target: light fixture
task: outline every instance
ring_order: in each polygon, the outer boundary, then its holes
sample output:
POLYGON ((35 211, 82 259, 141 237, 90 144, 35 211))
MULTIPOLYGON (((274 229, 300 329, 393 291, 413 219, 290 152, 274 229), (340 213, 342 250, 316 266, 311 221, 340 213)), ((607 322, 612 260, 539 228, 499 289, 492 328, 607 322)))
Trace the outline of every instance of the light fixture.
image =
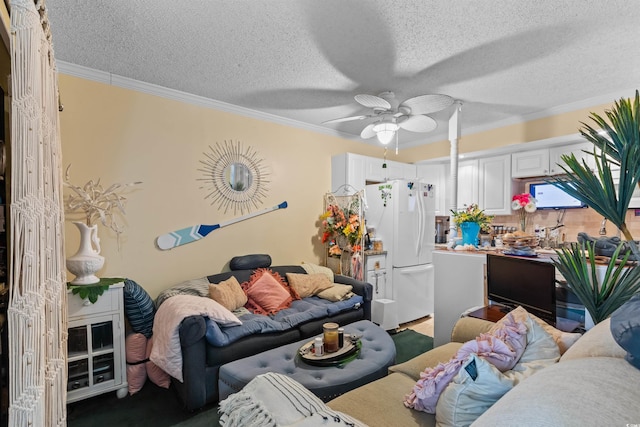
POLYGON ((372 130, 376 133, 377 139, 384 145, 389 144, 392 140, 399 128, 398 124, 391 122, 382 122, 375 125, 372 130))

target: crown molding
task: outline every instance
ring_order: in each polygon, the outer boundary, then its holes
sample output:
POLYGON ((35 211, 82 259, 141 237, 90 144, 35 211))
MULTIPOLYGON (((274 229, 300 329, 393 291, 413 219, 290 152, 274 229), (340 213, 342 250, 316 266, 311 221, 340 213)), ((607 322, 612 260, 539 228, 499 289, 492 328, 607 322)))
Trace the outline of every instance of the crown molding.
POLYGON ((74 64, 62 61, 57 61, 57 68, 59 73, 68 75, 140 92, 202 107, 240 115, 246 117, 283 125, 341 138, 360 141, 358 137, 332 129, 306 123, 268 113, 258 111, 212 99, 156 85, 74 64))
MULTIPOLYGON (((515 117, 489 123, 484 125, 464 128, 464 103, 462 106, 462 126, 461 137, 462 137, 503 127, 524 123, 543 118, 554 116, 604 104, 612 104, 621 98, 628 98, 632 97, 637 89, 633 88, 621 90, 607 94, 589 98, 583 100, 565 104, 518 117, 515 117)), ((447 138, 438 137, 435 137, 402 145, 403 148, 410 148, 418 146, 443 141, 447 138)))
MULTIPOLYGON (((58 72, 85 79, 141 92, 198 106, 231 113, 246 117, 283 125, 322 134, 365 143, 370 142, 359 137, 336 130, 250 109, 200 96, 148 83, 74 64, 62 61, 56 61, 58 72)), ((479 126, 464 128, 464 103, 462 107, 462 128, 461 137, 494 129, 527 122, 603 104, 612 103, 619 98, 628 97, 635 92, 635 88, 616 91, 616 92, 558 106, 526 115, 489 123, 479 126)), ((440 135, 401 144, 400 148, 410 148, 446 140, 440 135)))

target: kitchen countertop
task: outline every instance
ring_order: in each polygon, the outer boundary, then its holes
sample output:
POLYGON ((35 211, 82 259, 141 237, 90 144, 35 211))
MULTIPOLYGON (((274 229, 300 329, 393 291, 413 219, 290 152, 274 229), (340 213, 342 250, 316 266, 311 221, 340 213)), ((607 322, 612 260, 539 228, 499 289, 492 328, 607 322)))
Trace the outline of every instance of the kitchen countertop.
POLYGON ((384 251, 366 250, 364 252, 365 257, 366 256, 385 255, 387 254, 387 251, 383 250, 384 251))
MULTIPOLYGON (((440 252, 453 254, 476 255, 485 255, 489 253, 497 255, 512 256, 516 255, 506 255, 502 252, 507 248, 485 247, 467 250, 461 250, 449 249, 444 245, 436 245, 435 252, 440 252)), ((521 258, 525 258, 529 259, 549 262, 556 253, 554 249, 544 249, 540 248, 535 250, 537 256, 533 257, 522 256, 521 258)))

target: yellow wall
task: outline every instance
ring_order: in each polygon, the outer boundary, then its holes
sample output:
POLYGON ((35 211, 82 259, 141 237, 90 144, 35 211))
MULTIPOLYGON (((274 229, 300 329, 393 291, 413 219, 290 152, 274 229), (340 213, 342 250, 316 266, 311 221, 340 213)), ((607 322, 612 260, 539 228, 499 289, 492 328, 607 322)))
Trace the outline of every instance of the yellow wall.
MULTIPOLYGON (((163 289, 181 281, 221 272, 232 256, 256 253, 270 253, 274 264, 320 263, 322 259, 317 222, 323 208, 323 195, 330 190, 331 156, 345 152, 376 156, 382 155, 382 148, 200 107, 117 87, 60 74, 59 83, 64 110, 60 115, 64 166, 71 164, 71 182, 78 185, 99 177, 104 184, 144 181, 128 197, 125 219, 127 226, 118 252, 115 235, 103 227, 99 229, 105 266, 97 275, 105 277, 124 276, 137 281, 154 297, 163 289), (214 224, 237 217, 233 212, 224 214, 204 199, 206 192, 200 188, 202 173, 197 171, 208 147, 224 140, 237 140, 259 152, 270 170, 270 189, 260 209, 287 201, 290 207, 213 231, 203 240, 166 251, 155 248, 155 240, 158 235, 196 224, 214 224)), ((79 246, 79 232, 70 222, 66 228, 66 257, 73 255, 79 246)))
MULTIPOLYGON (((589 117, 592 111, 602 115, 605 109, 610 109, 614 101, 610 103, 552 116, 472 134, 462 136, 459 141, 458 148, 460 154, 482 151, 508 145, 537 141, 560 136, 577 134, 582 122, 593 124, 589 117)), ((399 151, 398 161, 416 161, 449 156, 450 152, 450 142, 446 140, 399 151)), ((461 115, 461 121, 464 122, 464 106, 461 115)))
MULTIPOLYGON (((71 181, 77 185, 99 177, 104 184, 144 181, 129 194, 125 220, 127 227, 118 252, 115 235, 102 226, 99 232, 106 264, 98 274, 104 277, 123 276, 138 281, 154 298, 161 290, 181 281, 224 271, 232 256, 255 253, 269 253, 275 264, 321 263, 323 258, 318 238, 318 218, 323 209, 323 195, 330 190, 330 168, 332 155, 346 152, 381 157, 383 150, 379 147, 231 114, 66 75, 60 75, 59 81, 64 111, 60 115, 64 165, 72 164, 71 181), (163 252, 155 247, 156 237, 167 232, 201 223, 213 224, 234 218, 236 214, 230 212, 225 215, 208 201, 198 179, 203 175, 198 169, 208 147, 224 140, 237 140, 259 152, 270 170, 270 189, 261 208, 273 206, 286 200, 290 207, 216 230, 202 240, 163 252)), ((590 110, 578 112, 466 136, 461 139, 460 152, 467 152, 575 133, 581 120, 585 120, 590 110)), ((448 141, 400 151, 399 156, 391 155, 389 159, 410 162, 449 155, 448 141)), ((71 256, 78 248, 79 232, 70 222, 66 229, 66 257, 71 256)))

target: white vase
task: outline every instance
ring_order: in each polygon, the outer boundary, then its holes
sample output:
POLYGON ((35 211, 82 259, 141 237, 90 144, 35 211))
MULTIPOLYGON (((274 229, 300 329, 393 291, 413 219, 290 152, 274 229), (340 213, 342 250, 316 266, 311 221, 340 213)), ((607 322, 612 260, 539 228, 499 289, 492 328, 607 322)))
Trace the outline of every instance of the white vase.
POLYGON ((100 254, 100 248, 99 239, 97 233, 97 225, 89 226, 81 222, 73 222, 78 228, 81 235, 80 246, 77 252, 66 260, 66 266, 69 271, 77 277, 69 283, 76 285, 88 285, 98 283, 100 279, 94 274, 104 266, 104 258, 100 254))

